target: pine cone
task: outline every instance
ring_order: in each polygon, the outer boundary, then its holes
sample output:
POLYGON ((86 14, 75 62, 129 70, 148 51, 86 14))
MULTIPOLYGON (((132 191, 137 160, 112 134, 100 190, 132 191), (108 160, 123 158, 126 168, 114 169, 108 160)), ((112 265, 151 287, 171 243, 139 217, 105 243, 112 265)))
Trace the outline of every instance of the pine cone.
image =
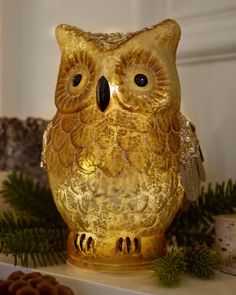
POLYGON ((0 294, 3 295, 74 295, 74 292, 68 287, 60 284, 53 276, 47 275, 43 275, 38 272, 33 272, 25 274, 24 272, 20 271, 15 271, 9 275, 7 279, 0 281, 0 294))

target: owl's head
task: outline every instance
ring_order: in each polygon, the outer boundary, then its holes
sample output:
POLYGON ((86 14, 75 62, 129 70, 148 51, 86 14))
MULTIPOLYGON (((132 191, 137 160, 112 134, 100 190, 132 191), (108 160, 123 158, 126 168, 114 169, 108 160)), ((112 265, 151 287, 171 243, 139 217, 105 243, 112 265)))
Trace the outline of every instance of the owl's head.
POLYGON ((127 111, 138 113, 155 113, 161 110, 172 108, 179 110, 180 104, 180 89, 178 76, 175 63, 176 55, 176 51, 180 36, 180 29, 177 23, 172 20, 167 20, 161 23, 134 33, 94 34, 85 32, 80 29, 66 25, 61 25, 57 27, 56 32, 57 39, 60 46, 62 56, 56 91, 55 101, 58 111, 62 113, 72 113, 79 112, 92 105, 101 113, 105 113, 115 108, 120 108, 127 111))

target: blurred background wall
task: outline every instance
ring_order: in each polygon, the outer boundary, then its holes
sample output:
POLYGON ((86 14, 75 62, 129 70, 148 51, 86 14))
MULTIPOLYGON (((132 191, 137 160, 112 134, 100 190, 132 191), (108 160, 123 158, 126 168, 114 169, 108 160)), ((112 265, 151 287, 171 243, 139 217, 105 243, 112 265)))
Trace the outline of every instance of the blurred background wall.
POLYGON ((50 120, 55 112, 54 101, 54 91, 60 58, 60 54, 54 35, 55 26, 61 23, 68 23, 95 32, 132 31, 157 23, 166 18, 173 18, 181 24, 182 35, 178 51, 177 61, 182 91, 182 110, 196 125, 204 154, 208 181, 219 181, 226 180, 230 177, 236 180, 236 120, 235 116, 236 108, 236 0, 121 0, 117 1, 105 0, 0 0, 0 116, 16 116, 23 119, 29 116, 40 117, 50 120))

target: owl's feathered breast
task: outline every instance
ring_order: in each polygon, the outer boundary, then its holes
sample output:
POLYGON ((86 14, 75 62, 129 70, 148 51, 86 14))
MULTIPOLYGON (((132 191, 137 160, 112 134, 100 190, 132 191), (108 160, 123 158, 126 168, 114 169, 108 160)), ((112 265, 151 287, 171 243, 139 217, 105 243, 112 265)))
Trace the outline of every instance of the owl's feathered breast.
POLYGON ((73 114, 63 114, 57 113, 53 121, 52 127, 48 138, 47 157, 48 169, 57 171, 57 167, 61 166, 61 169, 71 169, 74 165, 85 174, 93 173, 97 168, 109 177, 115 177, 121 173, 125 165, 128 165, 140 172, 146 172, 155 161, 158 168, 168 171, 169 168, 178 170, 177 163, 172 163, 179 157, 180 145, 180 128, 176 112, 163 111, 155 116, 146 116, 139 114, 133 114, 125 111, 115 110, 108 113, 104 116, 96 112, 94 107, 92 106, 81 112, 73 114))

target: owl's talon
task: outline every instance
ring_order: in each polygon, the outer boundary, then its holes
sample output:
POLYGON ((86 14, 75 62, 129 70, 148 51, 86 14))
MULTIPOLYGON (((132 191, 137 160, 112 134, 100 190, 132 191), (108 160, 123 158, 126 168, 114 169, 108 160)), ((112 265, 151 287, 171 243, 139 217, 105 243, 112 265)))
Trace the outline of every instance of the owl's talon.
POLYGON ((118 243, 118 250, 121 252, 130 254, 135 253, 141 252, 140 251, 140 244, 138 238, 131 239, 130 237, 126 237, 125 239, 121 238, 119 238, 118 243), (123 246, 125 246, 124 243, 126 244, 126 247, 123 246))
POLYGON ((128 254, 130 252, 131 242, 129 237, 126 237, 126 242, 127 250, 128 254))
POLYGON ((89 237, 87 241, 87 249, 90 250, 91 244, 93 240, 92 237, 89 237))
POLYGON ((74 237, 74 245, 77 250, 79 250, 79 248, 77 244, 78 236, 80 235, 76 234, 74 237))
POLYGON ((79 251, 86 253, 90 253, 93 252, 94 246, 94 238, 88 234, 87 233, 87 237, 85 233, 81 234, 82 235, 76 234, 74 237, 74 242, 75 248, 79 251))
POLYGON ((137 238, 134 238, 134 240, 135 252, 137 252, 139 248, 139 242, 137 238))
POLYGON ((118 246, 120 253, 122 250, 123 238, 120 238, 118 241, 118 246))
POLYGON ((85 234, 82 234, 80 238, 80 244, 79 242, 80 246, 80 248, 83 252, 84 249, 83 248, 83 242, 86 236, 85 234))

